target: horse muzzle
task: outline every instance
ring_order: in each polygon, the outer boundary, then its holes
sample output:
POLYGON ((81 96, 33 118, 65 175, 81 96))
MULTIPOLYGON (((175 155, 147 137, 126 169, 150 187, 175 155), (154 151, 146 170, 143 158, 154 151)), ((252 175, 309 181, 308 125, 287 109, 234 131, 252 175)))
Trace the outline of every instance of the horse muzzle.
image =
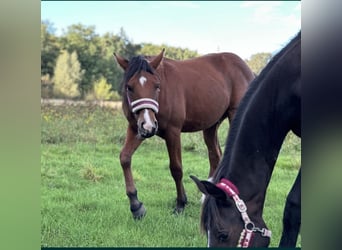
POLYGON ((155 117, 155 113, 152 110, 148 109, 144 109, 139 112, 138 123, 138 134, 143 138, 149 138, 153 136, 157 133, 158 129, 158 123, 155 117))

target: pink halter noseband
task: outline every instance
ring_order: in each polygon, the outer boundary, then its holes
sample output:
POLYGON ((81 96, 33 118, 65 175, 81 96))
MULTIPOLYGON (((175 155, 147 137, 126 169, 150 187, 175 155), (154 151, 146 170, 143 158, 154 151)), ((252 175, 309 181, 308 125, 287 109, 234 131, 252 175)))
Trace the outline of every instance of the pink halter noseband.
POLYGON ((132 102, 131 101, 129 96, 128 93, 126 94, 129 106, 131 107, 131 111, 134 113, 142 109, 149 108, 147 109, 151 109, 157 114, 159 110, 159 103, 153 99, 149 98, 141 98, 136 100, 132 102))
POLYGON ((151 109, 157 114, 159 110, 159 106, 158 102, 152 99, 148 98, 140 98, 142 99, 138 99, 130 103, 131 108, 133 113, 134 113, 142 109, 149 108, 147 109, 151 109))

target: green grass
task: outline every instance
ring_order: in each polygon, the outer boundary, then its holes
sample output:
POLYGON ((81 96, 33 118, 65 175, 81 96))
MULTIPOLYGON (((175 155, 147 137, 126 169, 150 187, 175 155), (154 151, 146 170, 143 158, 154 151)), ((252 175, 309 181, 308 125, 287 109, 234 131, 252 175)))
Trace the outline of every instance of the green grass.
MULTIPOLYGON (((147 209, 147 216, 141 221, 133 221, 126 195, 123 175, 119 161, 119 153, 124 141, 127 123, 121 112, 100 107, 61 107, 43 106, 41 116, 41 245, 47 247, 206 247, 206 237, 200 233, 199 222, 201 194, 189 176, 192 174, 204 179, 208 176, 209 166, 206 150, 201 133, 182 134, 182 152, 184 183, 188 198, 188 204, 183 214, 176 216, 172 214, 176 196, 175 185, 168 167, 168 156, 164 141, 156 136, 145 141, 133 156, 133 173, 139 197, 147 209)), ((277 162, 267 194, 264 217, 273 234, 270 246, 277 246, 281 235, 282 214, 286 196, 295 178, 300 162, 300 141, 291 133, 287 138, 277 162)), ((219 132, 220 142, 223 147, 227 134, 228 124, 224 121, 219 132)), ((301 245, 301 239, 297 246, 301 245)))

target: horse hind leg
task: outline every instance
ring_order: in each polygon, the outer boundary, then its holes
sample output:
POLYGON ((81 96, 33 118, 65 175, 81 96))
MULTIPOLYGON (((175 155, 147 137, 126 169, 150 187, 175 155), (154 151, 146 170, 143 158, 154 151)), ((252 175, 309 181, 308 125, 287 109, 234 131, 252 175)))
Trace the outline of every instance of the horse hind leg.
POLYGON ((130 209, 132 213, 134 219, 140 219, 145 215, 146 211, 144 206, 142 202, 140 202, 137 195, 137 191, 135 187, 132 173, 131 168, 131 159, 134 152, 138 148, 142 141, 138 139, 136 134, 133 129, 129 126, 127 129, 126 140, 123 148, 120 154, 120 162, 123 170, 125 181, 126 189, 126 193, 129 199, 130 205, 130 209))
POLYGON ((219 163, 220 159, 222 155, 221 147, 220 147, 218 139, 217 132, 219 126, 219 122, 213 126, 205 130, 203 130, 203 134, 204 140, 206 144, 208 152, 210 167, 209 174, 208 178, 212 176, 219 163))
POLYGON ((297 176, 294 184, 286 200, 283 218, 283 231, 279 246, 280 247, 295 247, 296 245, 301 223, 301 169, 297 176))

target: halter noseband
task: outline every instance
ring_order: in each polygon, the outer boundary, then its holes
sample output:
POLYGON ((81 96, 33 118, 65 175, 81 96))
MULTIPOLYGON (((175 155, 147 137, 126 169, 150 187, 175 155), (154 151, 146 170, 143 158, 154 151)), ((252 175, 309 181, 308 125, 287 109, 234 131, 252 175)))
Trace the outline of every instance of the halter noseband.
POLYGON ((222 178, 219 183, 215 185, 229 195, 229 197, 232 197, 239 212, 240 212, 242 219, 245 223, 244 227, 245 227, 242 231, 240 237, 237 247, 247 248, 250 244, 255 232, 257 232, 261 233, 261 236, 271 238, 271 231, 265 228, 259 229, 261 228, 255 227, 255 225, 250 219, 247 213, 247 207, 243 200, 242 200, 238 197, 239 192, 237 188, 233 183, 226 179, 222 178))
POLYGON ((158 102, 153 99, 149 98, 141 98, 136 100, 132 102, 131 101, 129 96, 127 92, 126 96, 127 96, 128 103, 130 107, 132 112, 134 113, 142 109, 149 108, 147 109, 151 109, 157 114, 159 110, 159 106, 158 102))
POLYGON ((158 102, 152 99, 148 98, 140 98, 142 99, 138 99, 130 103, 131 109, 133 113, 134 113, 142 109, 149 108, 147 109, 151 109, 157 114, 159 110, 159 106, 158 102))

